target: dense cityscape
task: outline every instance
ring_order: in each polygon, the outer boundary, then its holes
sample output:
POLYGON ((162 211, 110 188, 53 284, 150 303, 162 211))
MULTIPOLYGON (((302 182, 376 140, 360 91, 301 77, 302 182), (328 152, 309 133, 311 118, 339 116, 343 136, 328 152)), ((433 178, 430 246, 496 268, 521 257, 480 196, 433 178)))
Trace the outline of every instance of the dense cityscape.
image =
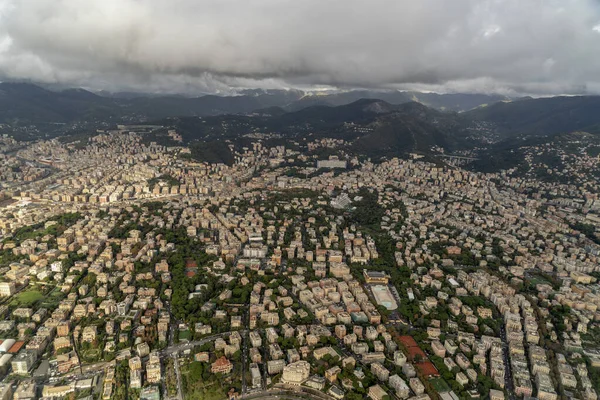
POLYGON ((0 400, 600 400, 600 0, 0 0, 0 400))
MULTIPOLYGON (((230 145, 234 158, 231 164, 197 161, 174 128, 168 131, 170 146, 145 139, 157 126, 121 126, 81 137, 20 141, 6 134, 0 140, 0 399, 139 399, 143 400, 312 398, 323 399, 485 399, 596 400, 600 389, 600 284, 599 145, 585 133, 563 136, 561 144, 535 144, 521 147, 521 166, 487 173, 469 169, 469 157, 433 159, 418 152, 376 160, 346 152, 348 143, 338 138, 295 138, 274 146, 269 135, 255 133, 244 147, 230 145)), ((359 136, 370 130, 357 127, 359 136)))

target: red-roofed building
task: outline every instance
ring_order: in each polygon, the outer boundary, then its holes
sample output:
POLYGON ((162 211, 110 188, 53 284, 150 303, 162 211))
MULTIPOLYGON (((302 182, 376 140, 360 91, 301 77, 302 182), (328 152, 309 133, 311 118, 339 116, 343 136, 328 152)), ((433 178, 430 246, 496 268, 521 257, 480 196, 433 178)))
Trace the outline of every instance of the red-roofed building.
POLYGON ((223 373, 227 374, 230 373, 233 368, 233 366, 231 362, 224 356, 222 356, 213 363, 211 365, 211 372, 214 373, 223 373))

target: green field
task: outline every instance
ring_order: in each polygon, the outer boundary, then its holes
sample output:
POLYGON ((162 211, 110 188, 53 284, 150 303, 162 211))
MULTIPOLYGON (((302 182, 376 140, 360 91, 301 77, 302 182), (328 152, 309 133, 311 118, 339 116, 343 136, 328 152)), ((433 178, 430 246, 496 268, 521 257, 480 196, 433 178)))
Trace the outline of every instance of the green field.
POLYGON ((87 362, 94 362, 99 360, 101 355, 101 350, 99 349, 93 348, 95 349, 89 349, 84 351, 83 354, 83 359, 87 362))
POLYGON ((434 388, 438 393, 445 393, 450 391, 451 390, 447 383, 441 378, 435 378, 430 380, 430 381, 434 388))
POLYGON ((542 277, 538 276, 534 276, 529 279, 529 281, 532 285, 543 284, 547 284, 551 285, 552 283, 542 277))
POLYGON ((179 340, 191 340, 191 335, 192 337, 190 330, 184 330, 178 332, 178 336, 179 340))
POLYGON ((20 293, 15 296, 13 302, 20 306, 28 307, 32 305, 38 301, 44 298, 43 294, 37 290, 27 290, 20 293))

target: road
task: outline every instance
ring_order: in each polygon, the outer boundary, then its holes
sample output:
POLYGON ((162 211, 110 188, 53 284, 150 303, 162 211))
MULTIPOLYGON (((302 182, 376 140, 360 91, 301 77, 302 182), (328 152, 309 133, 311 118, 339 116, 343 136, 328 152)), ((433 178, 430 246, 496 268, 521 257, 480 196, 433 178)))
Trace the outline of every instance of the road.
MULTIPOLYGON (((248 332, 244 330, 241 334, 242 340, 242 356, 241 354, 242 360, 242 396, 247 390, 246 374, 247 370, 247 360, 249 355, 248 352, 248 332)), ((248 322, 248 313, 244 312, 242 315, 243 324, 247 326, 248 322)))
POLYGON ((509 400, 515 400, 514 391, 514 386, 510 361, 508 343, 504 324, 502 324, 500 328, 500 335, 502 342, 503 359, 505 366, 505 388, 509 395, 509 400))
POLYGON ((103 369, 108 365, 112 363, 110 362, 101 362, 97 363, 88 365, 83 365, 81 369, 81 371, 84 375, 90 372, 96 372, 103 369))
MULTIPOLYGON (((195 346, 199 346, 214 340, 218 338, 228 337, 232 332, 223 332, 223 333, 212 335, 196 341, 182 342, 178 344, 174 344, 164 349, 160 352, 161 356, 169 356, 178 353, 182 351, 189 350, 193 349, 195 346)), ((237 331, 243 336, 249 331, 245 330, 237 331)))
POLYGON ((260 399, 261 400, 280 400, 287 399, 291 400, 302 399, 314 399, 316 398, 324 400, 335 400, 334 398, 324 393, 317 390, 304 387, 284 387, 280 385, 276 385, 274 388, 267 390, 244 395, 240 396, 242 400, 260 399))
POLYGON ((174 366, 176 374, 177 382, 177 400, 183 400, 182 389, 182 384, 178 357, 176 352, 173 356, 174 362, 174 366))
MULTIPOLYGON (((162 351, 161 352, 161 357, 172 357, 174 361, 178 389, 177 400, 183 400, 181 377, 178 356, 179 352, 191 349, 196 346, 205 344, 218 338, 221 338, 229 336, 231 332, 225 332, 223 333, 209 336, 197 341, 181 343, 170 346, 162 351)), ((102 374, 107 366, 114 365, 114 361, 110 362, 100 362, 86 365, 82 365, 81 371, 78 369, 71 371, 69 375, 62 375, 62 377, 67 376, 72 376, 81 379, 90 378, 96 375, 102 374)), ((243 338, 245 338, 248 331, 239 331, 243 338)), ((163 387, 163 391, 166 399, 166 388, 163 387)), ((247 342, 244 339, 244 346, 247 347, 247 342)), ((247 348, 244 351, 247 357, 247 348)), ((47 377, 44 382, 48 381, 47 377)))

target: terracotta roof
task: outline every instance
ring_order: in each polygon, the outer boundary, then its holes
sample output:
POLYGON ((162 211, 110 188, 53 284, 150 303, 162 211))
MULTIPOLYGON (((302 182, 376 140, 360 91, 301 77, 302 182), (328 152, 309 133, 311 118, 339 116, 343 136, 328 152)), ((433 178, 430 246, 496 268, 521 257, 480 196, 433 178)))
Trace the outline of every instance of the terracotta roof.
POLYGON ((231 364, 229 360, 224 356, 223 356, 218 359, 211 365, 214 367, 223 367, 228 366, 231 364))

